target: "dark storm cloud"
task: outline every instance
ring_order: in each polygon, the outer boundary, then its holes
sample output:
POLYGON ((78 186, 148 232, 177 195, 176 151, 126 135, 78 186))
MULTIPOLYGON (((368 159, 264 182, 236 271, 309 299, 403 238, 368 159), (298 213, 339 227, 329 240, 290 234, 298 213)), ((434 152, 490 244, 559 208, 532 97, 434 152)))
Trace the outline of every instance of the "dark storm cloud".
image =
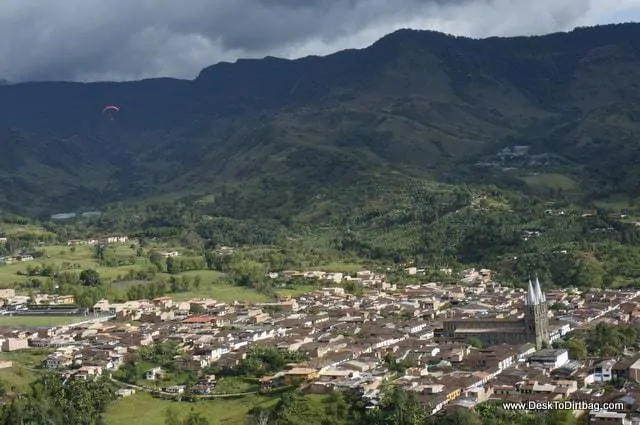
POLYGON ((616 13, 640 9, 639 0, 321 0, 1 0, 0 5, 0 77, 15 81, 53 79, 76 80, 129 79, 158 76, 193 78, 200 69, 218 61, 268 55, 294 57, 310 54, 324 54, 344 48, 363 47, 395 29, 406 27, 429 29, 477 37, 496 35, 534 34, 569 29, 577 25, 587 25, 605 22, 616 13))

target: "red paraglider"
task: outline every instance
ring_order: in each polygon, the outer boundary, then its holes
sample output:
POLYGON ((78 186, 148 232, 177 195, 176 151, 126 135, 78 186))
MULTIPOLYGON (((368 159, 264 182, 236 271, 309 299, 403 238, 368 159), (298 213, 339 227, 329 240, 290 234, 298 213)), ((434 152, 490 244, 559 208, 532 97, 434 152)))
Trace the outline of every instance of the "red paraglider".
POLYGON ((118 106, 113 105, 109 105, 105 107, 104 108, 102 111, 103 113, 110 110, 119 112, 120 110, 118 106))

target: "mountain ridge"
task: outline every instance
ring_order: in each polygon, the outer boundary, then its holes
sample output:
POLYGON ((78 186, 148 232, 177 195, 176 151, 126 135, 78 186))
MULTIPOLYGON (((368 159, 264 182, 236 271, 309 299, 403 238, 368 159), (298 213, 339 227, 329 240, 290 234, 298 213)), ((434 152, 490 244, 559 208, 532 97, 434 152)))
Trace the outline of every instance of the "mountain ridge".
MULTIPOLYGON (((6 150, 4 170, 0 170, 0 205, 19 210, 26 206, 34 211, 98 202, 108 202, 173 194, 188 196, 218 193, 228 186, 254 195, 254 200, 273 194, 258 191, 269 181, 274 193, 288 193, 295 200, 288 213, 294 213, 318 191, 346 190, 357 179, 368 179, 370 173, 398 173, 430 180, 469 183, 483 175, 498 184, 520 178, 496 167, 488 174, 473 164, 509 145, 530 145, 533 153, 557 155, 564 160, 561 172, 583 183, 572 195, 580 199, 608 195, 618 190, 637 198, 633 157, 638 149, 635 135, 640 135, 638 100, 640 93, 640 24, 617 24, 539 36, 474 39, 433 32, 404 29, 385 36, 368 47, 291 60, 271 57, 216 64, 203 69, 194 80, 160 78, 129 82, 101 82, 95 83, 43 82, 0 85, 0 129, 0 146, 6 150), (122 111, 109 118, 100 113, 103 105, 118 104, 122 111), (610 153, 617 167, 602 157, 610 153)), ((540 172, 540 168, 521 167, 521 173, 540 172)))

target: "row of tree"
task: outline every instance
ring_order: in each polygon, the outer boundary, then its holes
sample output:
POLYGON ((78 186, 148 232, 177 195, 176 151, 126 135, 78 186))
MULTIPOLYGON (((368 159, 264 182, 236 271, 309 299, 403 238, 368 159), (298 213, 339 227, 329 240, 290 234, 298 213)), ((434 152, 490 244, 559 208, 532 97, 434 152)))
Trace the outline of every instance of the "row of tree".
POLYGON ((251 423, 255 425, 297 425, 302 423, 332 425, 578 425, 582 418, 576 418, 571 411, 556 410, 540 412, 506 411, 497 403, 486 403, 478 405, 473 411, 462 408, 454 408, 436 415, 429 414, 431 407, 428 402, 422 402, 415 392, 407 391, 399 387, 389 386, 383 390, 383 394, 378 407, 370 409, 361 397, 338 392, 331 393, 328 397, 323 398, 304 396, 297 393, 285 393, 273 409, 255 409, 250 412, 251 423))
MULTIPOLYGON (((260 217, 260 211, 252 211, 241 219, 217 215, 210 205, 198 204, 117 205, 107 209, 101 216, 84 221, 50 224, 59 235, 82 232, 121 232, 137 236, 143 241, 154 237, 192 250, 196 255, 177 259, 166 259, 156 253, 150 253, 150 262, 160 272, 178 273, 188 270, 209 268, 227 273, 240 284, 268 284, 260 280, 266 270, 314 267, 334 261, 374 262, 386 266, 390 263, 402 264, 411 260, 434 271, 445 265, 456 268, 474 265, 497 269, 501 281, 522 282, 531 273, 538 273, 544 283, 562 286, 598 287, 640 278, 640 229, 601 210, 585 218, 582 210, 566 205, 553 207, 533 197, 492 187, 477 188, 475 193, 460 187, 436 188, 417 182, 415 186, 398 187, 376 202, 360 203, 359 198, 335 205, 323 220, 305 221, 302 217, 279 220, 260 217), (214 249, 222 245, 259 246, 267 248, 230 256, 220 254, 214 249), (537 231, 536 236, 523 239, 523 231, 537 231)), ((118 264, 123 260, 107 249, 102 260, 118 264)), ((377 196, 382 188, 364 187, 366 195, 377 196)))
POLYGON ((574 332, 569 338, 554 343, 555 347, 568 349, 570 358, 576 360, 584 360, 588 355, 606 357, 613 357, 621 355, 628 349, 637 349, 639 345, 640 330, 634 325, 613 325, 601 322, 595 326, 587 329, 574 332))
POLYGON ((97 380, 67 380, 60 376, 47 373, 32 383, 26 393, 4 405, 0 406, 0 423, 7 425, 100 425, 104 424, 103 414, 110 402, 114 400, 114 389, 107 378, 101 378, 97 380))

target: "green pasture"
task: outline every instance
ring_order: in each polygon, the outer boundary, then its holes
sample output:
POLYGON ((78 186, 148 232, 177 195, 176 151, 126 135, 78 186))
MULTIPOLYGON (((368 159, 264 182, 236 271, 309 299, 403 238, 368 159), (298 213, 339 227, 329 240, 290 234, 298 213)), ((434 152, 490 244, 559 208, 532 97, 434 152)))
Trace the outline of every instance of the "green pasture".
POLYGON ((4 316, 0 316, 0 327, 25 328, 62 326, 87 320, 91 317, 77 316, 12 316, 6 315, 4 316))
POLYGON ((568 191, 578 188, 579 183, 572 178, 563 174, 553 173, 540 173, 542 174, 529 175, 520 178, 531 187, 543 189, 552 189, 568 191))
POLYGON ((269 398, 257 396, 248 396, 240 398, 226 398, 200 401, 191 403, 157 399, 146 393, 137 393, 131 396, 123 398, 113 403, 108 407, 106 415, 106 424, 111 425, 118 425, 130 423, 137 425, 155 425, 164 424, 167 410, 171 407, 183 420, 192 409, 198 412, 212 424, 237 425, 243 425, 247 423, 247 414, 252 408, 259 407, 267 408, 272 406, 277 402, 277 398, 269 398))

